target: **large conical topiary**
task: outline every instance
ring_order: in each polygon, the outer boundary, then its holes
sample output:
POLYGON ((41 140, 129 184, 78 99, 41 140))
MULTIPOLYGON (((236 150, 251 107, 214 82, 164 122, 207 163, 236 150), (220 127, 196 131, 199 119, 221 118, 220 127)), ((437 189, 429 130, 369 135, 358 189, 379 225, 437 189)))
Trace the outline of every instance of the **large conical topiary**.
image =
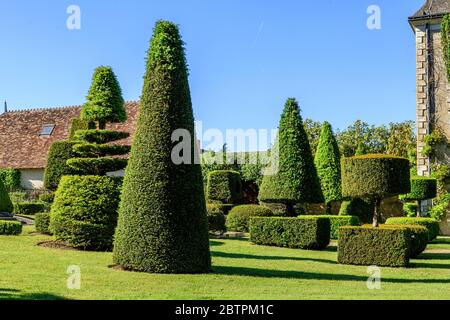
POLYGON ((282 203, 286 205, 288 215, 292 216, 296 214, 295 212, 294 205, 300 203, 319 203, 323 202, 323 197, 308 138, 303 125, 298 104, 295 99, 289 98, 286 103, 280 121, 278 137, 272 152, 277 154, 271 158, 277 160, 277 164, 271 163, 270 168, 277 168, 270 174, 265 173, 260 189, 259 200, 268 203, 282 203))
POLYGON ((100 66, 95 71, 92 80, 91 87, 87 96, 87 101, 83 106, 80 116, 82 120, 99 122, 99 129, 104 129, 107 122, 124 122, 126 119, 126 112, 124 106, 124 101, 119 83, 111 67, 105 66, 100 66))
POLYGON ((323 122, 320 138, 315 157, 315 164, 320 181, 322 190, 327 208, 327 213, 331 213, 331 203, 334 201, 338 201, 342 200, 341 175, 340 154, 338 145, 333 133, 331 125, 327 122, 323 122))
POLYGON ((129 270, 160 273, 202 273, 209 272, 211 263, 210 258, 206 210, 201 168, 199 164, 193 164, 196 150, 195 146, 194 121, 188 82, 188 73, 183 44, 176 24, 160 20, 156 25, 147 58, 147 67, 135 137, 125 175, 114 246, 113 258, 115 263, 129 270), (177 143, 172 141, 172 133, 178 129, 187 130, 191 136, 189 142, 191 164, 175 164, 171 158, 172 150, 177 143))

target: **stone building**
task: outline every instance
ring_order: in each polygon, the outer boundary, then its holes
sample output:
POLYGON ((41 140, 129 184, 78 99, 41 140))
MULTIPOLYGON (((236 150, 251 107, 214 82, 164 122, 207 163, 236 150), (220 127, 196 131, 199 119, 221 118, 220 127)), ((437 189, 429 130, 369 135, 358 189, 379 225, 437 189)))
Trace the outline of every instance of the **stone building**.
POLYGON ((416 106, 417 116, 417 163, 418 175, 429 176, 431 169, 431 163, 435 161, 440 162, 450 163, 450 150, 447 150, 447 146, 434 151, 432 157, 422 154, 425 144, 424 137, 435 130, 439 130, 448 138, 450 138, 450 87, 447 77, 443 54, 441 39, 441 26, 442 18, 448 13, 450 13, 450 0, 427 0, 425 4, 414 15, 409 18, 409 22, 415 33, 416 41, 416 62, 417 102, 416 106))

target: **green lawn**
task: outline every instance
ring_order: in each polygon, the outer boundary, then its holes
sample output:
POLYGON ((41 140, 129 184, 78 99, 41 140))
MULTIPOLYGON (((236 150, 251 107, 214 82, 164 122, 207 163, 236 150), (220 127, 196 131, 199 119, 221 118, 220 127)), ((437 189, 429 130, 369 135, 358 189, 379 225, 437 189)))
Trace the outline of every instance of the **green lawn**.
POLYGON ((367 275, 365 267, 340 265, 336 263, 336 247, 331 247, 321 252, 259 246, 253 245, 245 240, 211 240, 214 273, 203 275, 170 275, 135 273, 107 268, 112 262, 111 253, 100 253, 73 251, 46 248, 35 246, 38 242, 49 240, 50 237, 30 233, 31 228, 27 226, 23 235, 16 237, 0 236, 0 299, 207 299, 407 299, 450 299, 450 238, 441 238, 427 248, 434 251, 422 254, 421 259, 413 260, 410 268, 382 268, 382 290, 369 290, 366 286, 367 275), (77 265, 81 267, 82 277, 81 290, 69 290, 66 286, 67 277, 66 270, 69 265, 77 265))

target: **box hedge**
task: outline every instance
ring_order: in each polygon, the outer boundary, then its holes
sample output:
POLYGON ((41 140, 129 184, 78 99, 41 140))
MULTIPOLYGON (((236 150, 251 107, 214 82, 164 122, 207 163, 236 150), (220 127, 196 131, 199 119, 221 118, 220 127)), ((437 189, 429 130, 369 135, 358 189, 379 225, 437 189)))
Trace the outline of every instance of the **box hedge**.
POLYGON ((326 218, 330 220, 330 239, 334 239, 334 240, 338 239, 339 229, 339 227, 344 226, 358 226, 360 225, 360 221, 358 217, 354 216, 347 216, 327 215, 322 215, 318 216, 309 216, 312 217, 317 217, 326 218))
POLYGON ((428 238, 430 242, 436 239, 440 232, 439 222, 433 218, 406 217, 393 217, 387 219, 386 222, 387 225, 421 225, 426 227, 428 231, 428 238))
POLYGON ((242 193, 242 189, 241 178, 239 172, 234 171, 230 170, 218 170, 210 172, 208 175, 207 190, 207 198, 208 202, 212 203, 235 204, 240 200, 242 193))
POLYGON ((338 262, 342 264, 363 265, 370 265, 396 267, 405 267, 409 264, 410 248, 410 235, 407 228, 395 228, 379 226, 375 228, 371 226, 363 226, 361 227, 349 226, 339 228, 338 262))
POLYGON ((225 223, 226 219, 224 211, 221 207, 220 205, 214 204, 207 204, 206 206, 207 212, 209 231, 213 231, 224 232, 226 231, 226 228, 225 223))
POLYGON ((306 249, 318 250, 326 248, 330 241, 330 220, 327 218, 303 216, 298 218, 284 217, 251 217, 249 224, 250 238, 251 242, 260 245, 277 246, 282 247, 306 249))
POLYGON ((51 234, 51 232, 49 228, 50 222, 50 213, 48 212, 43 212, 39 213, 36 213, 35 216, 35 227, 37 231, 43 234, 51 234))
POLYGON ((230 211, 226 217, 226 224, 227 230, 231 231, 240 232, 249 232, 249 221, 250 217, 258 216, 261 217, 269 217, 273 215, 272 211, 268 208, 264 206, 256 205, 241 205, 235 207, 230 211))
POLYGON ((40 201, 38 202, 23 202, 15 203, 14 206, 14 213, 18 215, 33 215, 40 212, 48 211, 49 208, 48 203, 40 201))
POLYGON ((22 226, 21 222, 16 221, 4 220, 0 220, 0 235, 20 235, 22 231, 22 226))

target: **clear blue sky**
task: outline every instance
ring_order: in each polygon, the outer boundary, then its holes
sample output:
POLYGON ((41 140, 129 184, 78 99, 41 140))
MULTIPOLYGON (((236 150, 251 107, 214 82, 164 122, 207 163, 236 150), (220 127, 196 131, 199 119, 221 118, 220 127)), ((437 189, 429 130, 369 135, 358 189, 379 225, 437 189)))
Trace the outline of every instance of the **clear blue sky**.
POLYGON ((195 116, 208 128, 273 128, 277 126, 285 99, 292 96, 300 102, 303 116, 322 121, 329 120, 335 128, 344 128, 358 118, 376 124, 415 119, 415 50, 414 35, 406 20, 423 4, 424 0, 326 0, 310 1, 288 0, 208 0, 115 1, 107 0, 39 0, 0 0, 0 100, 7 99, 11 109, 75 105, 83 103, 90 84, 93 69, 100 65, 111 65, 117 74, 126 100, 137 100, 141 94, 146 52, 154 23, 159 19, 167 19, 179 24, 185 41, 190 69, 190 80, 195 116), (382 30, 370 30, 366 27, 367 7, 372 4, 380 6, 382 14, 382 30), (67 7, 73 3, 81 7, 81 30, 66 29, 67 7))

